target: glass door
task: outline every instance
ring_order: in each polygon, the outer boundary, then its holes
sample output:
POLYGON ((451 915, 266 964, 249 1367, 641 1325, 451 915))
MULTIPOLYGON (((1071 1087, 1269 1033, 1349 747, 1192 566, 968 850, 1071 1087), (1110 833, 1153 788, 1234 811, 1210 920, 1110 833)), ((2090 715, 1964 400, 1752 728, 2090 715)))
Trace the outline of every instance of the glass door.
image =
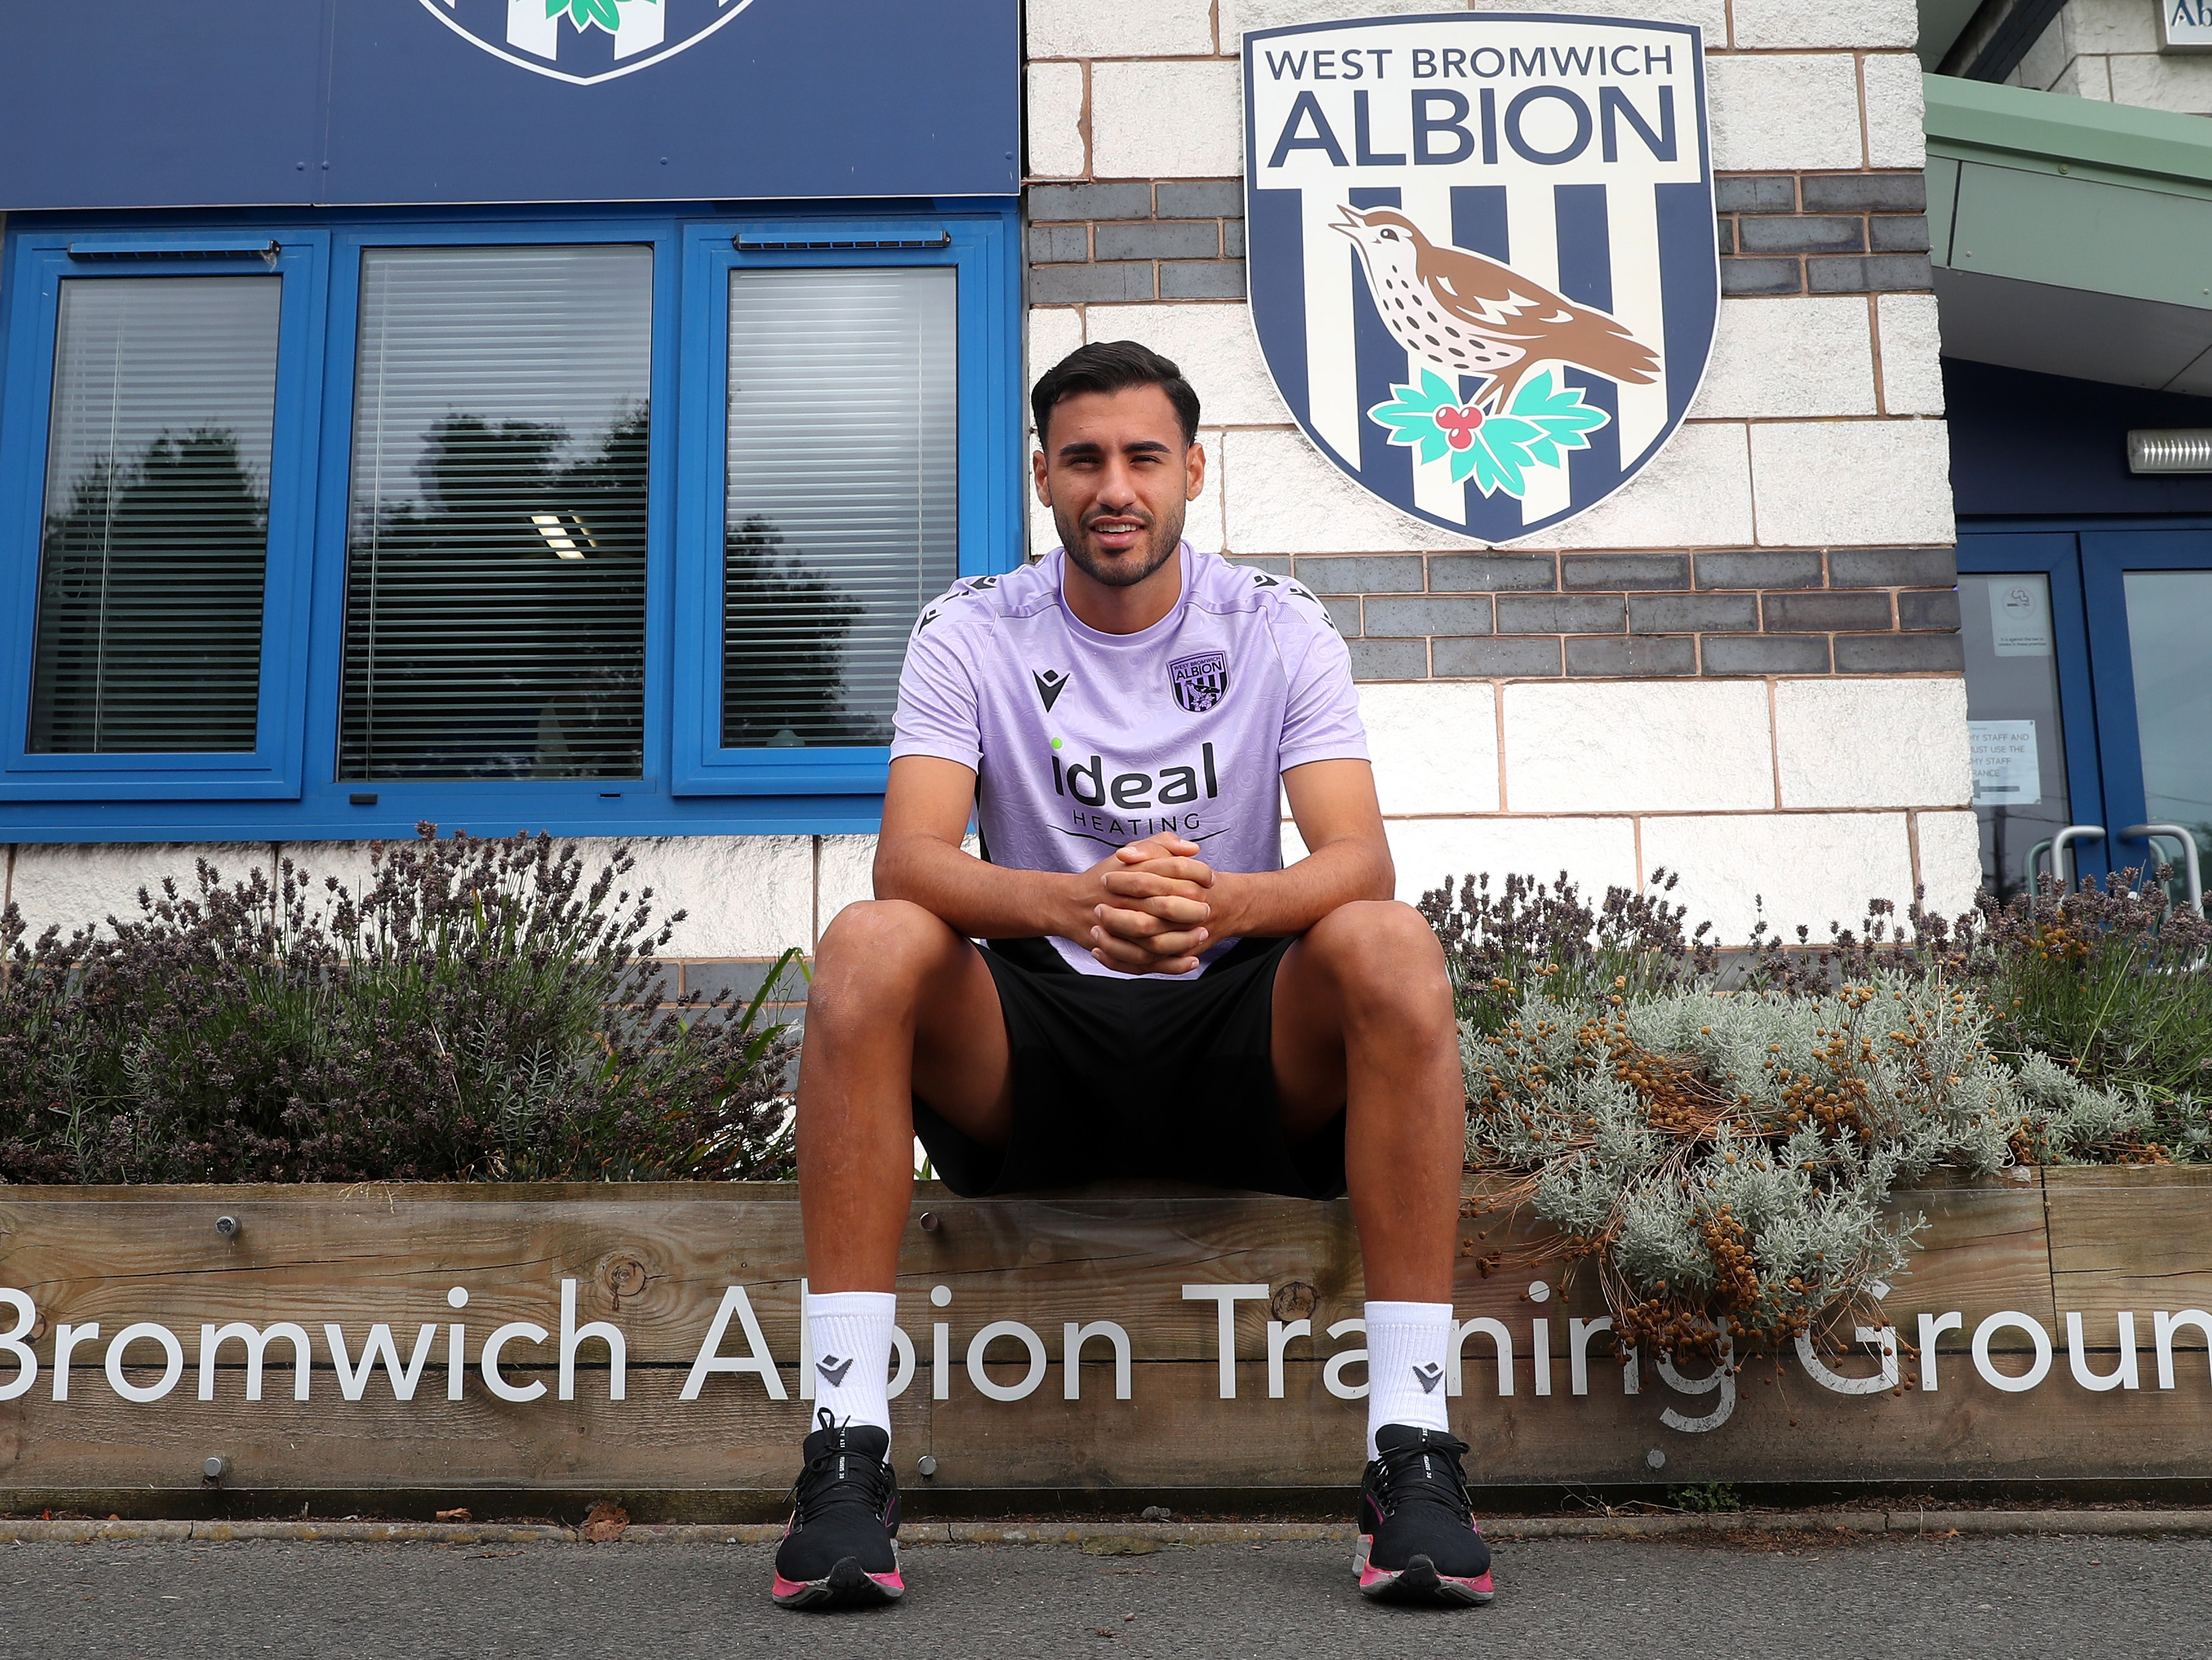
POLYGON ((1963 526, 1960 547, 1960 596, 1977 818, 1980 820, 1984 885, 2003 899, 2021 891, 2030 868, 2051 869, 2052 844, 2063 836, 2071 873, 2085 878, 2161 862, 2178 867, 2172 892, 2181 897, 2184 833, 2202 855, 2212 853, 2212 528, 2104 529, 1990 532, 1963 526))

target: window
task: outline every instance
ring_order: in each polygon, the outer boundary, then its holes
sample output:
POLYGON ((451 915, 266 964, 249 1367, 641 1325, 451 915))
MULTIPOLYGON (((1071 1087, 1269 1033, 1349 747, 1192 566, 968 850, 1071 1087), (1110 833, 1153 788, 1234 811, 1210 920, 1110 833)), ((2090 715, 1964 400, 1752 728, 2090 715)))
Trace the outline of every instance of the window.
POLYGON ((1018 241, 1011 203, 902 220, 684 217, 620 209, 580 216, 277 216, 252 229, 9 223, 0 417, 0 576, 14 599, 0 617, 0 836, 10 839, 296 839, 405 835, 418 818, 489 833, 631 834, 870 829, 883 783, 898 670, 917 611, 957 575, 1011 567, 1021 538, 1018 241))

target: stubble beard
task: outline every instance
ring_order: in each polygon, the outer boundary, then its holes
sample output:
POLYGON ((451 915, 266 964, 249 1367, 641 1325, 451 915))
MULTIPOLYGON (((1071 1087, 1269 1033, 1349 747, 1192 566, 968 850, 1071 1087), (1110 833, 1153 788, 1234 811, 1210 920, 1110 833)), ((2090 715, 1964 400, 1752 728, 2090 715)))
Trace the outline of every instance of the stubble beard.
MULTIPOLYGON (((1130 552, 1116 556, 1103 555, 1085 546, 1081 527, 1055 507, 1055 526, 1063 548, 1081 570, 1104 587, 1132 587, 1157 572, 1179 548, 1186 518, 1185 505, 1178 501, 1169 515, 1152 521, 1150 539, 1130 552)), ((1130 517, 1133 514, 1101 514, 1100 517, 1130 517)))

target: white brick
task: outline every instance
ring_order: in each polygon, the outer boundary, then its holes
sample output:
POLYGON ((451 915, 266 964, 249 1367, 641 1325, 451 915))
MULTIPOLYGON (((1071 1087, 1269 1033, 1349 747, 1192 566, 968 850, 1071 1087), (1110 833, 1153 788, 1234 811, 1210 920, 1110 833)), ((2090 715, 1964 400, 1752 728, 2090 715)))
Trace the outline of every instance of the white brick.
POLYGON ((1443 13, 1463 9, 1449 0, 1219 0, 1220 49, 1232 57, 1239 52, 1243 32, 1317 22, 1343 21, 1393 15, 1443 13))
POLYGON ((1198 439, 1206 455, 1207 467, 1200 498, 1187 504, 1184 538, 1200 551, 1220 551, 1226 546, 1224 505, 1226 484, 1225 463, 1225 435, 1218 429, 1201 428, 1198 439))
POLYGON ((1890 421, 1759 423, 1751 429, 1752 468, 1758 516, 1758 541, 1764 545, 1948 543, 1954 539, 1947 433, 1942 421, 1890 421))
POLYGON ((2069 41, 2065 19, 2063 13, 2030 47, 2006 82, 2031 89, 2050 89, 2071 64, 2075 55, 2069 41))
POLYGON ((1869 55, 1863 61, 1867 166, 1881 168, 1920 168, 1925 166, 1924 94, 1922 69, 1917 56, 1909 53, 1869 55))
POLYGON ((1498 800, 1494 688, 1486 683, 1430 682, 1370 684, 1361 689, 1360 702, 1383 813, 1394 816, 1496 812, 1498 800))
POLYGON ((1776 687, 1775 733, 1781 800, 1784 807, 1958 806, 1970 803, 1972 781, 1966 739, 1966 697, 1963 679, 1840 678, 1784 681, 1776 687))
POLYGON ((2136 0, 2071 0, 2060 15, 2071 53, 2154 53, 2159 50, 2155 5, 2136 3, 2136 0))
POLYGON ((1560 8, 1579 15, 1613 16, 1694 24, 1702 30, 1708 52, 1721 47, 1727 37, 1727 0, 1596 0, 1593 4, 1578 0, 1571 7, 1560 8))
POLYGON ((1919 883, 1926 891, 1923 903, 1929 911, 1950 921, 1974 909, 1981 889, 1980 830, 1977 817, 1972 811, 1913 814, 1918 853, 1919 883))
POLYGON ((1945 408, 1940 361, 1940 339, 1937 302, 1933 294, 1880 295, 1877 307, 1883 403, 1887 414, 1942 416, 1945 408))
POLYGON ((1718 170, 1741 171, 1860 167, 1863 155, 1854 59, 1847 53, 1718 57, 1708 58, 1714 161, 1718 170))
POLYGON ((1031 58, 1152 57, 1208 55, 1214 51, 1211 0, 1120 0, 1115 5, 1101 6, 1093 0, 1026 0, 1026 47, 1031 58))
POLYGON ((64 939, 81 928, 92 927, 105 935, 110 917, 129 923, 141 917, 137 896, 143 887, 158 900, 163 879, 173 878, 180 895, 190 898, 198 894, 194 860, 205 858, 218 872, 225 885, 243 879, 256 867, 275 879, 275 856, 269 842, 118 843, 23 844, 17 848, 9 895, 22 914, 26 941, 33 943, 49 926, 58 926, 64 939))
POLYGON ((2111 57, 2105 60, 2110 74, 2111 98, 2116 102, 2134 106, 2191 114, 2212 113, 2212 61, 2193 57, 2166 57, 2134 53, 2111 57))
POLYGON ((1089 336, 1098 342, 1125 338, 1138 340, 1174 361, 1200 395, 1203 418, 1211 425, 1282 425, 1291 419, 1267 368, 1245 305, 1212 303, 1095 305, 1087 309, 1089 336))
POLYGON ((1625 818, 1506 818, 1394 820, 1386 825, 1396 870, 1397 897, 1415 903, 1426 893, 1470 875, 1489 874, 1491 892, 1499 892, 1507 874, 1523 874, 1553 883, 1564 869, 1589 900, 1601 901, 1607 886, 1634 889, 1637 880, 1634 823, 1625 818))
POLYGON ((1084 70, 1081 64, 1053 63, 1030 65, 1026 71, 1029 166, 1032 176, 1077 177, 1085 173, 1087 162, 1082 126, 1084 70))
POLYGON ((1753 526, 1750 470, 1745 427, 1731 423, 1696 423, 1680 428, 1659 454, 1621 490, 1575 520, 1512 542, 1522 548, 1652 548, 1742 544, 1750 540, 1753 526))
POLYGON ((1763 915, 1772 933, 1793 939, 1798 924, 1808 925, 1815 941, 1826 939, 1832 922, 1857 929, 1869 899, 1889 899, 1901 911, 1911 899, 1913 884, 1905 815, 1904 814, 1782 814, 1646 818, 1641 825, 1644 863, 1680 875, 1673 897, 1687 907, 1687 924, 1711 921, 1717 942, 1728 946, 1748 942, 1754 922, 1763 915))
POLYGON ((1913 0, 1866 0, 1853 5, 1808 5, 1802 0, 1733 0, 1733 45, 1738 49, 1754 50, 1799 47, 1911 47, 1918 37, 1918 19, 1913 0))
POLYGON ((1030 417, 1027 395, 1029 385, 1085 342, 1083 314, 1070 307, 1032 307, 1027 314, 1027 339, 1026 349, 1028 383, 1024 388, 1024 430, 1034 437, 1034 423, 1030 417))
POLYGON ((1240 556, 1340 552, 1398 551, 1419 548, 1467 549, 1472 538, 1453 535, 1401 513, 1358 486, 1316 451, 1300 431, 1245 429, 1229 432, 1223 440, 1228 484, 1224 494, 1228 545, 1240 556))
POLYGON ((1099 63, 1091 70, 1093 175, 1104 179, 1220 178, 1238 174, 1242 158, 1240 69, 1232 61, 1099 63))
POLYGON ((1747 418, 1875 414, 1869 308, 1863 296, 1723 300, 1711 358, 1693 412, 1701 417, 1747 418))
POLYGON ((1679 682, 1573 682, 1556 684, 1513 684, 1504 688, 1505 801, 1513 812, 1606 812, 1771 808, 1775 801, 1767 694, 1762 684, 1717 680, 1679 682))
POLYGON ((820 837, 816 909, 820 929, 826 930, 836 915, 850 903, 873 899, 872 867, 878 838, 872 835, 835 835, 820 837))
MULTIPOLYGON (((656 914, 665 918, 679 909, 688 912, 667 948, 667 955, 687 958, 774 957, 791 946, 809 946, 812 939, 813 887, 811 838, 802 836, 700 836, 635 839, 628 842, 636 864, 626 885, 634 894, 641 885, 653 888, 656 914)), ((588 868, 603 860, 617 842, 592 838, 579 843, 588 868)))

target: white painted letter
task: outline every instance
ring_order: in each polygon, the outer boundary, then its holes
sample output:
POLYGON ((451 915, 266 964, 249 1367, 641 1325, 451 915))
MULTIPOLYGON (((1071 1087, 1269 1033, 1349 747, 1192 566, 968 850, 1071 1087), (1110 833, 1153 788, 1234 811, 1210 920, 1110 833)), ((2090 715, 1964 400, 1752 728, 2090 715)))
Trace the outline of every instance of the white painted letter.
POLYGON ((54 1357, 53 1400, 59 1402, 68 1400, 71 1358, 74 1348, 79 1345, 96 1341, 101 1330, 98 1322, 81 1327, 64 1323, 59 1325, 57 1334, 54 1357))
POLYGON ((1285 1352, 1290 1341, 1299 1338, 1311 1339, 1312 1329, 1310 1318, 1301 1318, 1289 1323, 1270 1320, 1267 1325, 1267 1389, 1269 1399, 1285 1398, 1285 1352))
POLYGON ((2159 1387, 2163 1390, 2175 1388, 2172 1344, 2174 1334, 2184 1325, 2193 1325, 2206 1335, 2209 1346, 2212 1346, 2212 1316, 2201 1310, 2186 1310, 2172 1314, 2160 1310, 2153 1314, 2154 1335, 2159 1387))
POLYGON ((714 1373, 754 1374, 761 1379, 770 1399, 781 1402, 788 1398, 774 1359, 744 1286, 728 1286, 678 1396, 682 1402, 698 1400, 706 1378, 714 1373), (738 1319, 750 1351, 749 1359, 722 1358, 718 1352, 733 1315, 738 1319))
POLYGON ((331 1352, 343 1400, 358 1402, 362 1396, 380 1355, 398 1401, 410 1402, 428 1364, 437 1331, 434 1323, 422 1325, 410 1358, 403 1371, 390 1325, 379 1323, 371 1326, 357 1373, 352 1368, 341 1326, 334 1323, 325 1323, 325 1343, 331 1352))
POLYGON ((1588 1348, 1590 1340, 1600 1332, 1611 1332, 1613 1323, 1610 1316, 1602 1316, 1589 1322, 1571 1316, 1569 1321, 1569 1354, 1571 1395, 1583 1397, 1588 1394, 1588 1348))
POLYGON ((1829 1391, 1848 1395, 1869 1395, 1897 1387, 1901 1377, 1895 1328, 1886 1325, 1877 1329, 1860 1325, 1854 1328, 1854 1341, 1861 1345, 1879 1344, 1882 1359, 1881 1370, 1875 1375, 1856 1378, 1833 1371, 1819 1359, 1808 1333, 1800 1333, 1795 1341, 1801 1364, 1813 1381, 1829 1391))
POLYGON ((623 1333, 609 1322, 593 1321, 579 1329, 575 1324, 577 1294, 575 1280, 562 1280, 557 1398, 562 1401, 574 1400, 575 1352, 583 1341, 599 1340, 607 1344, 610 1363, 609 1400, 617 1402, 625 1399, 626 1342, 623 1333))
POLYGON ((2066 1316, 2069 1366, 2077 1384, 2089 1391, 2102 1392, 2118 1387, 2131 1389, 2139 1389, 2138 1360, 2132 1311, 2120 1311, 2118 1316, 2119 1359, 2112 1372, 2099 1375, 2091 1371, 2087 1364, 2081 1313, 2069 1311, 2066 1316))
POLYGON ((1462 1393, 1462 1350, 1467 1337, 1479 1333, 1491 1337, 1496 1347, 1499 1396, 1510 1396, 1515 1393, 1514 1347, 1510 1330, 1494 1317, 1481 1316, 1457 1324, 1449 1356, 1447 1395, 1456 1396, 1462 1393))
POLYGON ((1131 1399, 1132 1349, 1129 1337, 1124 1327, 1109 1320, 1079 1325, 1074 1322, 1064 1323, 1063 1351, 1063 1398, 1073 1401, 1079 1398, 1080 1353, 1085 1343, 1096 1336, 1109 1341, 1115 1370, 1115 1400, 1131 1399))
POLYGON ((1236 1399, 1237 1391, 1234 1316, 1234 1303, 1240 1300, 1266 1300, 1271 1294, 1267 1285, 1244 1284, 1186 1284, 1182 1287, 1184 1300, 1213 1300, 1217 1302, 1219 1376, 1219 1399, 1236 1399))
POLYGON ((1533 1323, 1532 1355, 1534 1393, 1539 1396, 1549 1396, 1552 1393, 1551 1361, 1547 1319, 1537 1318, 1533 1323))
POLYGON ((139 1322, 124 1328, 109 1344, 106 1356, 106 1370, 108 1380, 118 1395, 134 1402, 147 1403, 161 1400, 173 1389, 183 1373, 185 1360, 182 1345, 173 1332, 155 1322, 139 1322), (156 1341, 165 1353, 165 1366, 160 1382, 148 1386, 133 1385, 124 1374, 123 1354, 131 1343, 142 1338, 156 1341))
POLYGON ((262 1399, 264 1365, 268 1345, 281 1338, 293 1345, 295 1379, 293 1398, 297 1401, 309 1400, 312 1368, 311 1339, 302 1326, 282 1321, 261 1329, 242 1322, 217 1326, 203 1324, 200 1335, 198 1400, 213 1401, 217 1352, 223 1342, 236 1340, 246 1348, 246 1400, 257 1402, 262 1399))
MULTIPOLYGON (((1330 1357, 1324 1367, 1323 1383, 1331 1395, 1343 1400, 1364 1399, 1370 1392, 1368 1382, 1352 1387, 1343 1383, 1343 1371, 1352 1365, 1366 1363, 1369 1353, 1364 1347, 1340 1350, 1330 1357)), ((1364 1336, 1366 1329, 1364 1318, 1347 1318, 1331 1324, 1326 1330, 1332 1340, 1355 1334, 1364 1336)))
POLYGON ((15 1357, 19 1369, 17 1377, 0 1389, 0 1401, 12 1400, 27 1393, 35 1383, 39 1364, 33 1351, 22 1341, 36 1324, 36 1310, 32 1298, 19 1289, 0 1287, 0 1301, 15 1309, 19 1318, 11 1330, 0 1337, 0 1348, 15 1357))
POLYGON ((1937 1316, 1924 1313, 1918 1316, 1919 1345, 1919 1362, 1921 1368, 1921 1386, 1924 1391, 1935 1391, 1938 1389, 1937 1347, 1941 1335, 1948 1331, 1963 1329, 1963 1314, 1954 1310, 1937 1316))
POLYGON ((1980 1322, 1972 1341, 1972 1361, 1984 1381, 2000 1390, 2014 1393, 2028 1391, 2040 1383, 2050 1371, 2053 1350, 2048 1331, 2027 1315, 2016 1311, 1999 1311, 1980 1322), (2030 1334, 2037 1358, 2028 1371, 2018 1377, 2008 1376, 1995 1368, 1990 1358, 1990 1340, 1995 1332, 2010 1325, 2030 1334))
POLYGON ((973 1337, 968 1349, 966 1365, 970 1381, 980 1392, 995 1401, 1010 1402, 1024 1399, 1039 1386, 1048 1367, 1047 1351, 1040 1336, 1025 1324, 1012 1321, 997 1321, 984 1327, 973 1337), (1029 1370, 1021 1383, 1002 1387, 989 1378, 983 1367, 988 1345, 1001 1336, 1021 1341, 1029 1353, 1029 1370))
POLYGON ((1655 1368, 1663 1383, 1678 1392, 1689 1395, 1699 1395, 1719 1390, 1719 1401, 1712 1412, 1694 1419, 1682 1415, 1670 1407, 1662 1410, 1661 1421, 1667 1427, 1685 1432, 1706 1432, 1718 1428, 1729 1419, 1737 1400, 1732 1339, 1723 1335, 1720 1357, 1712 1373, 1704 1378, 1692 1381, 1685 1379, 1665 1354, 1655 1355, 1655 1368))
MULTIPOLYGON (((542 1379, 522 1388, 508 1383, 499 1371, 500 1355, 507 1342, 518 1337, 541 1346, 551 1337, 545 1329, 531 1323, 517 1322, 496 1328, 486 1340, 480 1359, 480 1368, 488 1389, 499 1399, 516 1402, 526 1402, 541 1397, 546 1391, 542 1379)), ((368 1368, 364 1356, 364 1377, 368 1368)))
POLYGON ((896 1399, 902 1395, 912 1382, 916 1368, 916 1351, 913 1340, 901 1329, 894 1325, 891 1333, 895 1359, 887 1389, 887 1399, 896 1399))

